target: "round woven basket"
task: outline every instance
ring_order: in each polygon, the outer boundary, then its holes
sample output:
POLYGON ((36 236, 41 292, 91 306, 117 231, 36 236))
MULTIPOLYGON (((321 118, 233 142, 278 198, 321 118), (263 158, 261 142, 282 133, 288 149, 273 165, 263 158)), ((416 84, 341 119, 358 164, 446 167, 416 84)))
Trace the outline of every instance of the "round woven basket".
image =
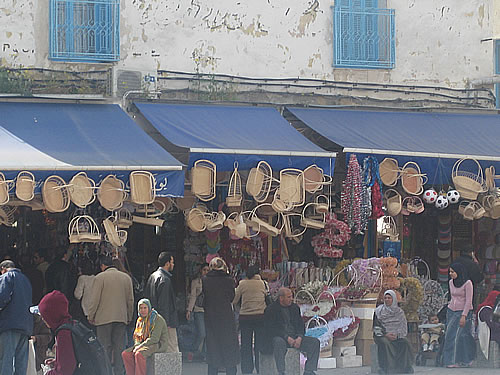
POLYGON ((310 193, 314 193, 322 188, 324 181, 324 174, 322 169, 315 165, 311 165, 304 170, 305 190, 310 193))
POLYGON ((199 209, 197 208, 193 208, 188 211, 186 219, 186 223, 189 228, 194 232, 201 232, 205 230, 206 228, 205 214, 199 209))
POLYGON ((473 200, 477 199, 478 194, 486 192, 488 189, 486 181, 483 177, 483 172, 480 164, 476 159, 468 158, 464 158, 456 161, 452 170, 452 179, 456 189, 460 194, 463 199, 473 200), (477 165, 477 172, 461 170, 460 168, 465 160, 471 160, 477 165))
POLYGON ((390 158, 386 158, 379 164, 379 171, 381 180, 384 185, 389 186, 395 186, 399 177, 400 169, 399 169, 397 160, 390 158))
POLYGON ((4 205, 8 203, 9 201, 9 191, 11 187, 9 182, 5 180, 5 178, 4 174, 0 172, 0 205, 4 205))
POLYGON ((16 190, 15 192, 18 199, 24 201, 29 201, 33 199, 34 195, 34 191, 36 183, 34 175, 30 172, 26 171, 21 171, 18 175, 16 179, 16 190))
POLYGON ((247 193, 253 197, 255 201, 260 202, 264 202, 268 197, 271 187, 273 179, 272 174, 272 168, 268 163, 264 161, 260 161, 256 168, 252 168, 249 173, 246 184, 246 189, 247 193))
POLYGON ((71 200, 77 207, 84 208, 90 204, 95 200, 95 182, 87 176, 85 172, 81 172, 77 174, 70 180, 68 188, 71 200))
POLYGON ((301 206, 305 201, 305 191, 304 187, 305 185, 303 172, 300 170, 291 168, 287 168, 280 171, 280 183, 279 187, 280 195, 280 199, 286 204, 296 207, 301 206))
POLYGON ((155 188, 156 184, 155 178, 151 172, 145 171, 132 171, 129 176, 130 188, 130 198, 133 203, 146 205, 154 202, 156 194, 155 188))
POLYGON ((120 180, 113 175, 107 175, 101 183, 97 195, 98 199, 102 207, 109 211, 114 211, 122 207, 124 201, 126 197, 125 187, 123 181, 120 180))
POLYGON ((56 175, 52 175, 45 180, 42 187, 42 194, 43 200, 45 207, 48 211, 52 213, 56 213, 63 212, 67 210, 70 204, 70 197, 69 193, 68 186, 62 178, 56 175))

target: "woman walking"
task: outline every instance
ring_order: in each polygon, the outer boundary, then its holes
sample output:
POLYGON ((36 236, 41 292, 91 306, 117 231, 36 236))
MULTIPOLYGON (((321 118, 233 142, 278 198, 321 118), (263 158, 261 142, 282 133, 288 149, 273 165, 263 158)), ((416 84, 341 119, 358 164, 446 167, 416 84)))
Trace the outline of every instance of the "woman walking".
POLYGON ((445 341, 443 351, 443 363, 447 368, 469 367, 474 359, 476 352, 476 345, 471 333, 472 317, 473 305, 472 307, 473 293, 473 285, 467 274, 467 270, 463 264, 456 262, 450 266, 449 271, 450 278, 449 287, 451 299, 448 305, 446 327, 445 341))
POLYGON ((206 338, 204 315, 204 311, 203 307, 196 304, 197 299, 202 292, 202 278, 209 272, 209 267, 207 263, 203 263, 200 268, 198 277, 192 280, 191 287, 186 314, 186 318, 188 322, 193 315, 196 329, 196 335, 193 346, 194 353, 192 352, 188 352, 188 361, 192 361, 194 356, 195 355, 199 355, 204 361, 206 354, 205 336, 206 338))
POLYGON ((227 266, 223 259, 216 257, 210 261, 210 270, 202 280, 202 289, 204 296, 204 305, 206 333, 208 375, 217 375, 219 368, 226 368, 226 375, 235 375, 237 371, 237 365, 240 360, 239 346, 232 304, 235 294, 233 279, 228 275, 227 266))
POLYGON ((393 290, 387 290, 384 294, 384 304, 378 306, 375 311, 374 322, 374 340, 377 345, 378 353, 379 373, 383 374, 392 373, 413 373, 413 356, 410 344, 406 338, 407 334, 407 321, 403 310, 398 306, 397 297, 393 290))
POLYGON ((255 368, 259 373, 259 354, 258 349, 261 337, 261 331, 263 324, 264 313, 266 306, 265 300, 268 288, 259 275, 259 268, 256 264, 248 267, 246 280, 241 280, 235 292, 235 297, 233 301, 233 305, 237 304, 241 301, 241 306, 239 316, 239 325, 241 332, 241 370, 243 374, 251 374, 255 368))

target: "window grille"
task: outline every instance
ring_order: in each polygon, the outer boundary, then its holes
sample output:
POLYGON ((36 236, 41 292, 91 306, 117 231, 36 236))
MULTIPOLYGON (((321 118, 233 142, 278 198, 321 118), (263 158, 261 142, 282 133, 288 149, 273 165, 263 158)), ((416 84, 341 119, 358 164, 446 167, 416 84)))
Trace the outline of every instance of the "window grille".
POLYGON ((119 60, 119 0, 50 0, 50 58, 55 60, 74 61, 103 62, 119 60))
POLYGON ((334 66, 342 68, 394 68, 395 64, 395 14, 393 9, 378 8, 378 0, 337 0, 333 8, 334 16, 334 66))

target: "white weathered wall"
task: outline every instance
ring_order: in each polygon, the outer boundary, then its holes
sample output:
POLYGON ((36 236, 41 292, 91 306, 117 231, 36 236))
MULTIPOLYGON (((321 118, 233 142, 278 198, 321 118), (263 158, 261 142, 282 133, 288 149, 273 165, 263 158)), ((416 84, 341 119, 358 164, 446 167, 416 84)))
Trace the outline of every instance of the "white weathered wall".
MULTIPOLYGON (((293 77, 409 84, 429 84, 463 88, 470 79, 489 76, 493 73, 493 42, 480 40, 498 36, 500 28, 494 22, 494 13, 499 11, 499 0, 387 0, 388 6, 395 9, 397 37, 396 68, 391 70, 356 70, 332 68, 332 1, 315 0, 121 0, 121 61, 115 64, 117 68, 153 72, 157 69, 228 74, 257 77, 293 77)), ((56 63, 48 60, 48 0, 0 0, 0 57, 2 65, 43 67, 60 69, 75 68, 82 70, 91 69, 97 65, 56 63)))

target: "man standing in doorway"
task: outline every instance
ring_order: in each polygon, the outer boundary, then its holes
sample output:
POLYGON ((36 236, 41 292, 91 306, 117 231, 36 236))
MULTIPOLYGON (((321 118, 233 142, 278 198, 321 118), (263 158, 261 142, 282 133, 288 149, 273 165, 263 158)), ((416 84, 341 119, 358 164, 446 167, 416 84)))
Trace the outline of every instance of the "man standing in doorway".
POLYGON ((114 371, 114 375, 123 375, 124 371, 124 367, 121 354, 124 348, 125 340, 125 333, 126 325, 133 319, 134 305, 133 287, 131 278, 125 273, 120 271, 113 265, 111 256, 101 255, 99 261, 102 272, 95 277, 92 289, 90 303, 88 310, 88 319, 90 323, 96 325, 98 339, 105 349, 108 355, 109 360, 113 361, 114 371))
POLYGON ((176 307, 176 297, 172 282, 172 272, 174 268, 174 257, 172 253, 166 252, 161 252, 158 257, 158 262, 159 266, 158 270, 152 273, 149 278, 144 291, 145 298, 149 299, 152 305, 165 320, 168 326, 167 341, 167 352, 179 352, 176 328, 179 325, 176 307))
POLYGON ((32 300, 32 289, 29 280, 19 269, 15 268, 15 264, 10 260, 6 260, 0 263, 0 353, 2 353, 0 360, 0 374, 5 375, 22 374, 26 374, 28 362, 28 341, 33 329, 33 319, 29 310, 32 300))

